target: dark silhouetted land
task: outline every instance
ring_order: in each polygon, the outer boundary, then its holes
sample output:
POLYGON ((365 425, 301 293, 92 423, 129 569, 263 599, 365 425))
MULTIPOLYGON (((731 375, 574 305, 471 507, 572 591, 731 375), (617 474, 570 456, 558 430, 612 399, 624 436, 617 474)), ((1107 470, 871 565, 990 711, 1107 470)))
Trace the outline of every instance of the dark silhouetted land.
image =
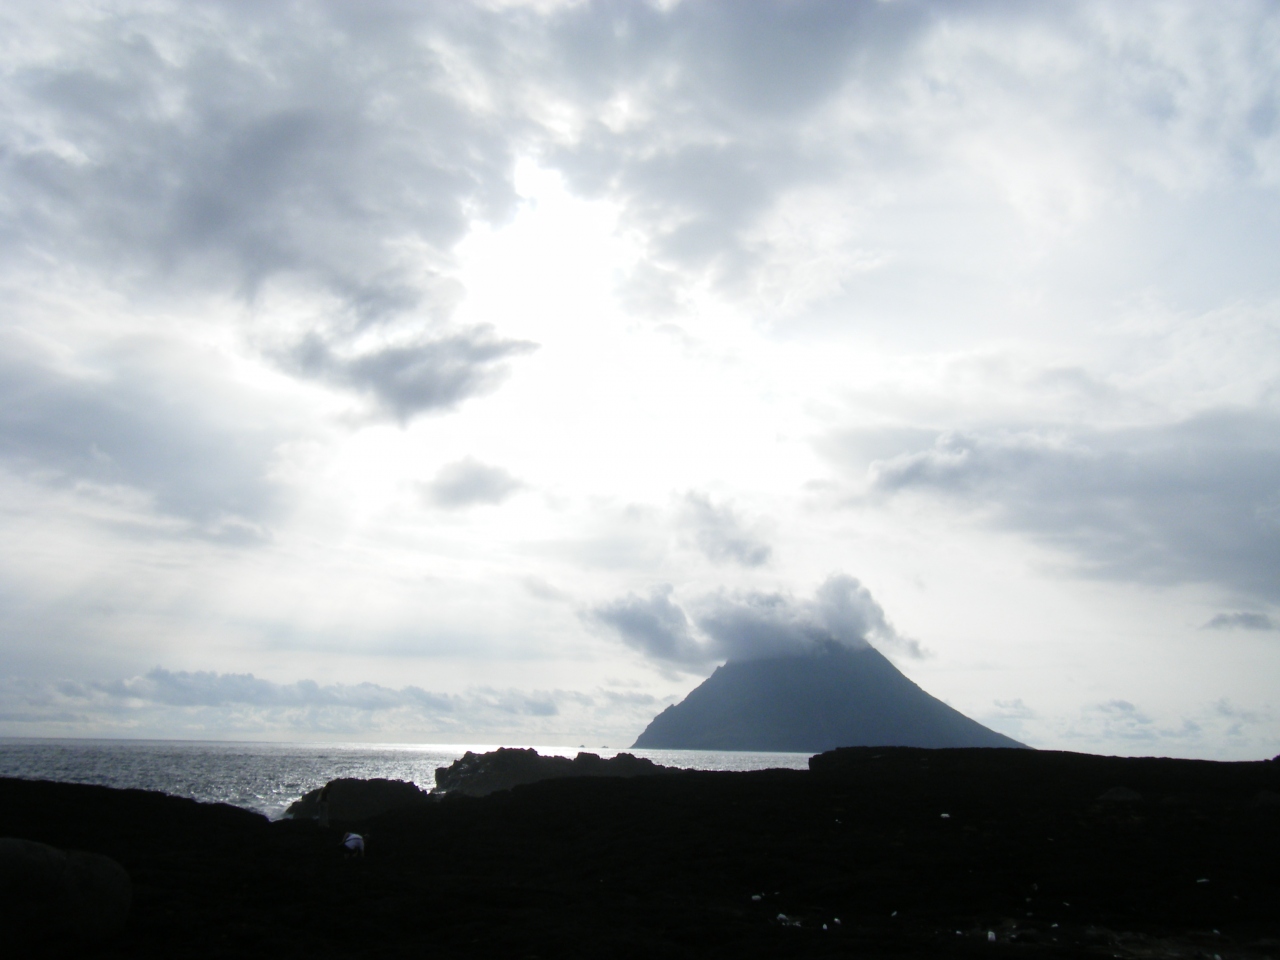
MULTIPOLYGON (((124 958, 289 957, 922 957, 1280 957, 1280 764, 1121 759, 1031 750, 857 748, 814 757, 810 770, 551 779, 480 797, 445 797, 359 823, 269 822, 248 812, 135 791, 12 780, 0 780, 0 821, 8 835, 106 854, 125 866, 134 882, 134 904, 123 935, 102 948, 76 950, 75 956, 124 958), (344 861, 338 840, 351 827, 367 834, 368 857, 344 861)), ((52 937, 56 930, 30 928, 8 903, 5 937, 52 937)))
POLYGON ((872 647, 854 650, 831 642, 810 655, 790 656, 724 664, 681 702, 658 714, 636 741, 633 748, 819 752, 842 746, 887 745, 932 748, 971 747, 1018 747, 1023 745, 970 719, 922 690, 872 647))

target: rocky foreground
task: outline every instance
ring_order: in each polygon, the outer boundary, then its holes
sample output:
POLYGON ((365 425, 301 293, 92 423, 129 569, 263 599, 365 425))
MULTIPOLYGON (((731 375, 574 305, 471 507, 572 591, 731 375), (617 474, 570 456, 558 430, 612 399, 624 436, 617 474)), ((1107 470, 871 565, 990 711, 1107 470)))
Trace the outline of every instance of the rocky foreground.
POLYGON ((480 796, 449 795, 361 821, 288 820, 272 823, 245 811, 142 792, 0 779, 0 834, 110 857, 130 875, 132 904, 120 927, 77 932, 0 864, 0 915, 11 956, 156 957, 504 956, 509 957, 1280 957, 1280 761, 1227 764, 991 749, 855 748, 815 756, 809 770, 547 779, 480 796), (354 827, 367 837, 365 859, 343 859, 340 837, 354 827))

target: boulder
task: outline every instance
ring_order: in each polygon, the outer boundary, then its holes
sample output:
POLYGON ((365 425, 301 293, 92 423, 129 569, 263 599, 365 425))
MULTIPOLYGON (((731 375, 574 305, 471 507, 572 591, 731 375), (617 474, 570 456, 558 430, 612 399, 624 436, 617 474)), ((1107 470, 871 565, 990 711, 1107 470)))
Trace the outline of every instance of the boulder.
POLYGON ((534 749, 500 748, 485 754, 467 753, 449 767, 436 769, 436 792, 448 795, 483 796, 520 785, 549 779, 583 777, 630 777, 674 772, 677 768, 665 767, 625 752, 608 759, 590 753, 579 753, 574 759, 558 756, 541 756, 534 749))
POLYGON ((364 821, 388 812, 428 802, 429 794, 412 782, 379 778, 369 779, 341 778, 328 782, 325 787, 312 790, 289 806, 285 813, 286 818, 344 821, 364 821))
POLYGON ((19 838, 0 838, 0 917, 5 918, 6 938, 34 939, 46 946, 60 943, 95 944, 109 939, 121 931, 127 919, 132 900, 132 887, 129 875, 120 864, 106 856, 82 851, 65 851, 45 844, 19 838))

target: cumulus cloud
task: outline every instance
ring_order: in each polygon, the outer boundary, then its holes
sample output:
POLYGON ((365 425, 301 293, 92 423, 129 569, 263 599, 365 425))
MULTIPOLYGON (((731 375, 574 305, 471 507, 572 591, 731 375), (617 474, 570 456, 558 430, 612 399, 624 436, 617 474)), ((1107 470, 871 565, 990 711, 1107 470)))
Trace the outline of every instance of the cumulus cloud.
POLYGON ((1174 424, 1111 430, 1018 431, 943 434, 932 447, 874 462, 870 469, 871 490, 884 495, 923 490, 976 507, 1002 526, 1022 530, 1075 556, 1084 572, 1099 577, 1162 582, 1210 582, 1262 600, 1280 600, 1280 583, 1272 572, 1280 567, 1280 485, 1280 422, 1268 414, 1233 410, 1207 413, 1174 424))
POLYGON ((706 494, 691 491, 685 495, 682 512, 684 523, 690 528, 696 545, 707 558, 716 563, 732 562, 745 567, 757 567, 766 564, 771 559, 772 547, 764 541, 727 505, 715 505, 706 494))
POLYGON ((422 485, 423 494, 432 505, 448 509, 454 509, 480 505, 492 505, 500 503, 524 487, 523 483, 503 468, 485 464, 473 458, 468 457, 442 467, 432 481, 422 485))
POLYGON ((868 646, 873 639, 895 653, 922 656, 918 642, 898 634, 868 590, 854 577, 833 574, 816 591, 812 600, 799 600, 787 594, 752 591, 721 591, 701 596, 689 604, 692 617, 674 600, 674 589, 668 584, 654 589, 648 597, 630 596, 592 609, 591 617, 615 630, 624 642, 655 660, 694 669, 719 661, 740 661, 810 653, 825 644, 836 643, 856 649, 868 646))

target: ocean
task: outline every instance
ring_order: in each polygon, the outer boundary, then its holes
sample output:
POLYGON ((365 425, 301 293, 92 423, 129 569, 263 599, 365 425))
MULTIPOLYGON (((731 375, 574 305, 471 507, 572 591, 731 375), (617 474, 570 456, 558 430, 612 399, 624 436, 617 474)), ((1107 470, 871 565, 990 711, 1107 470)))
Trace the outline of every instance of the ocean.
MULTIPOLYGON (((262 813, 274 820, 282 817, 290 804, 307 792, 339 777, 400 779, 410 781, 427 790, 435 786, 435 768, 449 765, 468 751, 481 753, 496 749, 497 745, 306 743, 0 738, 0 776, 152 790, 205 802, 222 802, 262 813)), ((773 768, 806 769, 810 754, 679 750, 630 750, 533 746, 542 755, 573 756, 584 750, 607 758, 625 751, 663 765, 704 770, 746 771, 773 768)))

